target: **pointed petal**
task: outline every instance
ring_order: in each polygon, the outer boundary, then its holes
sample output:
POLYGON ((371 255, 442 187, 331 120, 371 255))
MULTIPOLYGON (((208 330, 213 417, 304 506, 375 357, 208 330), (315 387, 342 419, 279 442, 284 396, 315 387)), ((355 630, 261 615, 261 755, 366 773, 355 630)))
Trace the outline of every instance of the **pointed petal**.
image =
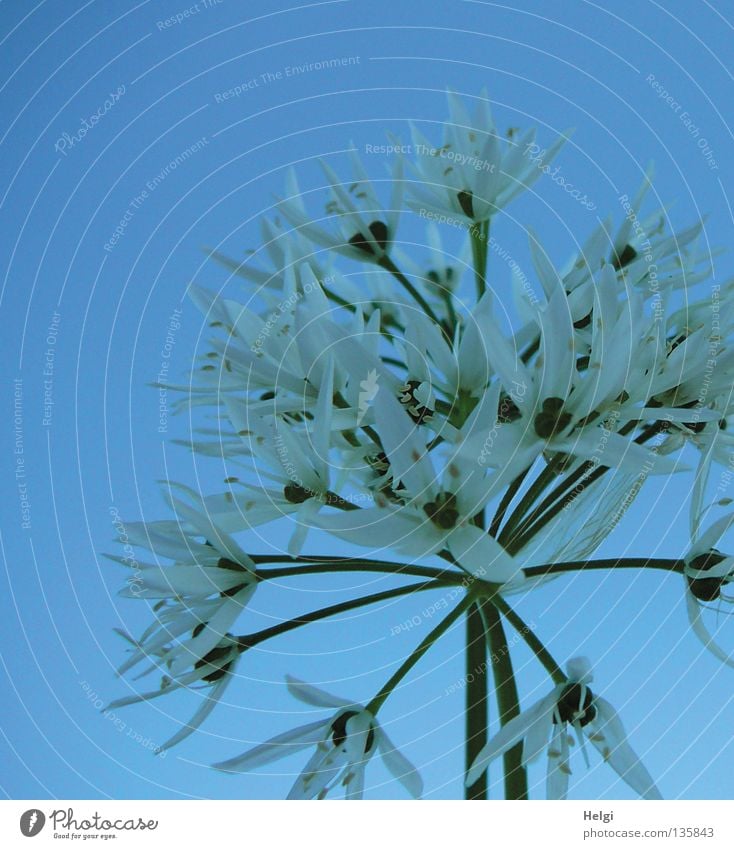
POLYGON ((185 739, 198 729, 204 721, 214 709, 220 700, 225 690, 232 679, 231 674, 227 674, 222 677, 206 695, 202 704, 187 723, 175 734, 160 747, 159 751, 166 751, 179 743, 185 739))
POLYGON ((377 733, 377 743, 382 759, 390 773, 398 780, 413 798, 420 798, 423 791, 423 781, 414 765, 395 747, 391 740, 382 728, 378 726, 377 733))
POLYGON ((364 795, 365 763, 361 763, 356 765, 352 765, 347 778, 345 778, 345 799, 350 800, 362 800, 364 795))
POLYGON ((703 610, 701 606, 695 598, 690 592, 686 582, 686 603, 689 622, 694 633, 704 646, 707 649, 718 659, 727 666, 734 668, 734 655, 727 654, 714 640, 713 636, 709 631, 704 622, 703 617, 703 610))
POLYGON ((620 719, 613 707, 604 699, 596 697, 594 704, 597 709, 597 719, 593 725, 587 726, 587 730, 595 725, 595 731, 589 734, 589 739, 619 776, 644 799, 663 799, 651 776, 627 741, 627 735, 620 719))
POLYGON ((529 728, 541 717, 548 714, 552 709, 554 702, 549 705, 549 697, 547 696, 506 724, 482 749, 467 773, 465 782, 466 786, 472 786, 491 762, 511 748, 525 736, 529 728))
POLYGON ((300 701, 313 706, 327 708, 334 708, 338 709, 353 705, 354 703, 329 693, 292 676, 286 674, 286 679, 289 692, 300 701))
POLYGON ((212 764, 214 768, 225 772, 240 773, 271 763, 303 749, 319 743, 324 738, 324 730, 328 727, 330 720, 323 720, 301 726, 278 735, 238 756, 212 764))
POLYGON ((464 525, 454 529, 447 538, 448 546, 452 554, 463 568, 472 575, 483 580, 496 583, 505 583, 522 577, 522 570, 520 566, 494 538, 490 537, 486 531, 474 525, 464 525))
POLYGON ((548 759, 546 783, 546 799, 551 800, 565 800, 567 796, 570 770, 568 762, 568 744, 565 738, 567 731, 565 724, 556 724, 554 729, 548 752, 548 759))

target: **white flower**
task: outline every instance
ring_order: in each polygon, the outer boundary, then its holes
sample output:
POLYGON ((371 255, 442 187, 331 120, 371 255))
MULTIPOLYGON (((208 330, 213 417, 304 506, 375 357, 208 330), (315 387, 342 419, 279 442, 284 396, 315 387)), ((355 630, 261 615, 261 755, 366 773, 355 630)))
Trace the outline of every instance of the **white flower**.
MULTIPOLYGON (((232 273, 251 282, 258 287, 259 294, 266 294, 268 290, 278 291, 286 288, 286 276, 289 270, 303 261, 307 262, 318 279, 330 277, 334 273, 331 265, 323 266, 314 257, 311 243, 296 231, 285 229, 281 220, 277 218, 273 221, 263 217, 261 224, 262 246, 256 251, 249 251, 246 259, 240 262, 214 249, 208 249, 209 255, 232 273), (255 264, 256 259, 261 259, 262 253, 269 262, 271 268, 265 268, 255 264)), ((296 197, 293 202, 298 204, 300 200, 296 197)), ((304 216, 306 210, 301 206, 304 216)), ((327 254, 326 261, 330 259, 327 254)))
POLYGON ((470 225, 487 220, 538 179, 566 141, 569 133, 560 136, 548 150, 542 151, 534 144, 535 130, 530 130, 517 140, 501 141, 492 118, 487 94, 484 90, 478 99, 476 115, 473 120, 457 95, 449 91, 448 96, 450 119, 445 125, 442 145, 436 149, 415 127, 412 132, 414 149, 417 157, 413 167, 420 181, 409 184, 410 206, 424 214, 428 212, 438 215, 450 214, 470 225))
POLYGON ((122 674, 144 660, 164 656, 168 672, 175 676, 192 667, 196 668, 219 644, 250 600, 256 589, 255 565, 233 539, 211 520, 200 498, 191 490, 182 488, 197 506, 190 506, 174 496, 169 499, 179 520, 124 525, 125 541, 135 546, 148 548, 155 556, 170 559, 173 563, 167 566, 143 563, 130 558, 112 557, 134 569, 120 595, 124 597, 161 600, 154 608, 155 620, 136 643, 136 650, 118 671, 122 674))
POLYGON ((697 250, 696 241, 702 230, 700 222, 677 233, 669 234, 665 233, 666 210, 661 208, 641 218, 641 206, 652 184, 653 168, 650 166, 634 198, 624 202, 625 217, 621 225, 614 232, 611 218, 602 221, 580 249, 560 271, 566 290, 573 294, 571 300, 574 305, 574 321, 581 320, 587 314, 591 294, 588 289, 597 270, 606 262, 612 265, 621 281, 637 288, 653 301, 658 301, 670 291, 684 286, 688 288, 711 275, 714 252, 697 250), (585 300, 587 305, 587 311, 579 313, 585 300))
POLYGON ((330 490, 331 468, 329 461, 332 437, 334 369, 331 358, 327 358, 324 374, 309 429, 297 429, 286 418, 266 417, 250 413, 246 405, 233 399, 224 400, 229 417, 237 433, 245 442, 257 470, 257 483, 242 483, 244 495, 229 493, 207 497, 204 501, 207 510, 220 526, 231 532, 246 530, 285 516, 290 517, 295 525, 288 547, 289 553, 296 555, 300 552, 313 519, 324 505, 334 503, 330 490))
POLYGON ((353 180, 341 181, 331 167, 322 160, 321 164, 330 185, 331 199, 326 209, 327 219, 334 225, 331 230, 311 221, 304 208, 300 190, 294 173, 290 171, 288 181, 288 198, 279 203, 279 211, 302 235, 321 247, 361 260, 379 262, 389 254, 395 236, 402 203, 402 156, 395 156, 392 177, 392 194, 389 207, 384 210, 377 197, 375 191, 355 149, 350 149, 350 157, 354 176, 353 180))
POLYGON ((695 534, 692 545, 685 558, 684 575, 686 586, 686 604, 689 621, 694 633, 708 650, 721 661, 729 666, 734 667, 734 656, 728 653, 717 644, 704 621, 705 603, 711 603, 725 598, 722 592, 727 585, 734 580, 734 556, 722 554, 714 548, 719 540, 734 524, 734 512, 721 518, 703 532, 695 534))
POLYGON ((390 491, 382 490, 375 495, 376 506, 339 514, 319 515, 318 526, 354 544, 382 549, 393 548, 414 558, 426 556, 446 548, 467 572, 485 581, 504 583, 523 578, 521 568, 487 532, 474 523, 474 518, 506 482, 501 474, 487 476, 486 471, 473 462, 469 463, 458 458, 450 458, 441 473, 437 475, 422 435, 423 429, 393 395, 381 385, 373 404, 392 481, 390 491))
MULTIPOLYGON (((202 700, 200 706, 189 720, 169 739, 158 748, 159 753, 176 745, 196 731, 215 708, 232 680, 241 651, 241 647, 233 637, 228 634, 202 658, 195 663, 193 670, 177 676, 163 675, 158 689, 117 699, 104 708, 104 712, 110 712, 132 704, 148 701, 181 689, 185 689, 195 693, 202 700)), ((167 647, 161 647, 156 653, 164 667, 170 666, 168 655, 171 650, 167 647)), ((123 634, 122 635, 140 649, 140 644, 123 634)), ((150 656, 151 650, 146 646, 146 655, 150 656)))
MULTIPOLYGON (((618 299, 617 280, 611 266, 603 267, 598 277, 591 334, 586 342, 578 339, 571 321, 567 297, 556 272, 547 267, 545 274, 548 303, 534 311, 539 333, 539 353, 532 364, 524 363, 514 340, 506 339, 489 308, 477 313, 477 324, 482 334, 481 342, 489 361, 512 405, 493 441, 493 453, 485 457, 488 463, 516 475, 528 468, 543 451, 554 451, 635 473, 647 462, 652 474, 667 474, 684 468, 675 460, 655 453, 616 432, 616 425, 631 420, 655 420, 666 417, 674 421, 686 421, 694 415, 691 409, 668 406, 647 409, 645 402, 649 385, 662 388, 673 381, 663 376, 646 377, 646 372, 656 367, 656 353, 661 347, 647 332, 652 320, 646 318, 639 305, 624 306, 618 299)), ((462 454, 478 458, 486 438, 486 431, 467 434, 462 454)), ((487 397, 497 390, 490 385, 487 397)))
POLYGON ((241 755, 213 765, 217 769, 227 772, 244 772, 270 763, 315 745, 316 749, 288 795, 289 799, 324 799, 330 791, 340 784, 344 786, 346 799, 362 799, 364 790, 364 775, 367 764, 377 749, 380 753, 386 767, 414 798, 421 797, 422 781, 414 766, 397 750, 374 716, 362 706, 337 697, 289 676, 287 680, 290 692, 301 701, 316 707, 336 709, 337 713, 326 719, 304 725, 279 735, 241 755))
POLYGON ((573 729, 586 758, 584 738, 588 739, 617 774, 644 799, 658 799, 662 798, 649 773, 627 742, 625 730, 616 712, 606 700, 593 694, 588 685, 594 679, 587 658, 574 658, 567 665, 568 679, 566 683, 557 685, 550 693, 507 723, 483 748, 467 773, 466 784, 471 787, 491 762, 521 741, 523 745, 522 761, 525 765, 537 759, 545 748, 548 760, 546 794, 548 799, 566 799, 570 770, 569 727, 573 729))
POLYGON ((465 238, 461 249, 456 256, 452 249, 443 244, 442 231, 432 220, 426 226, 426 244, 428 255, 425 263, 417 263, 410 254, 396 247, 394 253, 397 263, 403 272, 412 277, 444 299, 459 288, 462 276, 467 269, 471 269, 471 248, 469 239, 465 238))

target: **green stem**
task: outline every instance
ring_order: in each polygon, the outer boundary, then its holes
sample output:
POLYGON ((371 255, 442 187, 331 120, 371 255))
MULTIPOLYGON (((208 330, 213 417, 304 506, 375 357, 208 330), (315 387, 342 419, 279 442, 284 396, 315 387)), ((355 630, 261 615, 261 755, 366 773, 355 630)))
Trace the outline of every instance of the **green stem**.
POLYGON ((522 638, 549 674, 556 684, 565 683, 567 677, 550 653, 535 634, 531 627, 527 625, 524 621, 507 603, 500 595, 496 594, 492 599, 494 605, 522 638))
POLYGON ((457 317, 453 301, 453 292, 448 288, 442 291, 442 297, 446 305, 447 311, 447 320, 449 335, 452 341, 452 343, 457 326, 457 317))
MULTIPOLYGON (((490 601, 484 601, 480 609, 485 622, 500 723, 504 725, 520 714, 520 704, 509 646, 498 608, 490 601)), ((504 770, 505 800, 528 800, 527 771, 522 762, 523 746, 521 741, 505 753, 503 760, 504 770)))
POLYGON ((357 608, 421 591, 446 587, 452 585, 440 580, 433 580, 384 591, 333 605, 308 613, 255 633, 236 637, 241 651, 245 650, 265 641, 294 629, 341 613, 350 611, 357 608))
POLYGON ((469 230, 470 234, 477 296, 477 302, 482 298, 486 290, 486 271, 488 250, 489 228, 489 219, 486 220, 472 226, 469 230))
POLYGON ((427 302, 414 286, 407 278, 397 267, 389 256, 385 255, 378 264, 394 276, 421 307, 428 316, 440 327, 440 322, 433 310, 427 302))
POLYGON ((514 479, 505 492, 495 513, 491 522, 488 533, 493 537, 497 537, 502 522, 509 506, 513 499, 516 495, 530 470, 529 467, 514 479))
POLYGON ((562 454, 557 452, 538 475, 518 504, 505 525, 499 537, 499 541, 506 549, 508 542, 513 536, 518 525, 522 522, 525 515, 544 491, 546 487, 556 476, 557 470, 565 459, 562 454))
MULTIPOLYGON (((486 743, 488 738, 488 698, 486 677, 487 673, 487 646, 484 625, 481 613, 477 604, 472 604, 466 614, 465 693, 465 775, 486 743)), ((487 800, 487 774, 486 769, 470 787, 465 787, 465 800, 487 800)))
MULTIPOLYGON (((590 461, 586 461, 564 479, 529 516, 523 519, 514 536, 507 544, 508 551, 512 554, 519 551, 545 526, 576 497, 573 493, 576 485, 582 483, 585 489, 609 471, 609 466, 595 466, 590 461)), ((666 429, 667 422, 657 422, 647 426, 633 441, 641 445, 666 429)), ((628 422, 617 432, 621 435, 627 435, 636 428, 638 422, 628 422)))
POLYGON ((534 577, 578 571, 601 570, 610 570, 622 568, 633 569, 649 568, 683 574, 685 565, 684 560, 648 558, 627 558, 623 559, 604 559, 589 561, 572 561, 525 568, 524 572, 527 577, 534 577))
POLYGON ((472 598, 468 593, 457 605, 421 642, 392 675, 365 708, 375 716, 386 700, 403 678, 421 658, 440 638, 473 602, 472 598))
MULTIPOLYGON (((452 570, 397 563, 343 558, 317 558, 299 558, 297 562, 307 564, 269 569, 257 569, 256 575, 259 579, 266 580, 326 573, 371 572, 386 573, 396 575, 409 575, 442 580, 460 585, 466 577, 452 570)), ((252 559, 257 563, 270 562, 284 562, 284 557, 259 556, 252 559)))

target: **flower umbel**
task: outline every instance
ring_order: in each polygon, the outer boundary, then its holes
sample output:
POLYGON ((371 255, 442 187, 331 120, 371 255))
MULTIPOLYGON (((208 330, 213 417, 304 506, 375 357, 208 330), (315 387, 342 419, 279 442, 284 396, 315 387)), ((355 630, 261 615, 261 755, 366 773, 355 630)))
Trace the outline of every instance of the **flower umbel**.
MULTIPOLYGON (((174 518, 118 526, 126 556, 112 558, 129 569, 122 605, 145 603, 153 621, 131 645, 120 673, 161 674, 159 688, 112 702, 117 707, 186 689, 201 699, 198 711, 163 747, 177 744, 199 726, 233 685, 244 652, 333 616, 346 636, 358 635, 381 614, 377 605, 436 591, 441 595, 383 645, 398 655, 394 670, 366 705, 342 699, 289 677, 291 694, 328 714, 216 765, 226 772, 245 772, 307 748, 313 750, 289 798, 363 797, 366 768, 376 752, 412 797, 422 795, 422 780, 384 733, 385 715, 396 691, 408 692, 412 671, 462 617, 466 626, 466 670, 492 668, 492 675, 465 675, 467 798, 486 798, 486 765, 503 755, 507 798, 528 799, 527 765, 546 753, 548 798, 567 798, 574 741, 586 760, 592 746, 633 791, 649 800, 661 796, 610 704, 593 690, 589 662, 576 658, 564 674, 548 648, 507 600, 568 574, 647 569, 663 578, 682 576, 692 630, 719 661, 734 668, 734 658, 716 644, 705 620, 730 600, 734 558, 719 550, 733 517, 704 522, 710 510, 732 504, 726 492, 734 461, 734 280, 722 281, 701 218, 673 230, 668 206, 648 205, 654 170, 648 168, 636 194, 619 196, 620 212, 592 223, 589 234, 570 234, 564 256, 555 256, 562 237, 543 237, 505 212, 512 201, 545 174, 570 133, 543 148, 533 130, 499 129, 483 91, 472 114, 458 94, 449 93, 449 119, 436 147, 414 126, 411 144, 365 145, 364 152, 386 156, 383 179, 370 174, 355 145, 322 163, 326 207, 322 215, 290 171, 273 219, 262 223, 262 246, 240 262, 212 252, 233 274, 224 291, 188 290, 208 329, 188 380, 158 386, 181 396, 170 410, 190 417, 182 444, 195 454, 197 481, 212 473, 220 483, 212 493, 167 480, 164 493, 174 518), (638 495, 691 472, 691 550, 661 557, 590 559, 619 523, 645 501, 638 495), (507 623, 552 681, 548 694, 522 711, 507 623), (366 594, 345 590, 344 577, 363 574, 386 583, 366 594), (489 742, 486 711, 491 681, 502 728, 489 742), (337 602, 318 608, 313 601, 324 591, 340 593, 337 602), (285 616, 284 593, 286 589, 300 604, 285 616), (723 468, 713 503, 706 507, 718 466, 723 468), (149 562, 138 562, 134 549, 147 549, 149 562), (259 618, 262 630, 238 631, 259 618), (253 611, 254 597, 272 607, 253 611)), ((575 614, 580 596, 561 592, 543 619, 569 604, 575 614)), ((574 185, 554 176, 548 192, 574 185)), ((556 202, 540 207, 558 215, 556 202)))

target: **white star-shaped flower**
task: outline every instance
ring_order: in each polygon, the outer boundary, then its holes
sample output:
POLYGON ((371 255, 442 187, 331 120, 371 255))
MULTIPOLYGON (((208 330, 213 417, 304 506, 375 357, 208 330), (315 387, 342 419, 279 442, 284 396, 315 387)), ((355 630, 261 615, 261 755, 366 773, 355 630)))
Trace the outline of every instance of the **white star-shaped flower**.
POLYGON ((364 791, 365 769, 375 751, 379 751, 385 766, 415 799, 421 796, 423 783, 416 769, 395 747, 375 717, 361 705, 340 698, 289 676, 287 680, 289 691, 302 702, 320 708, 337 709, 336 713, 324 719, 298 727, 275 737, 236 757, 214 764, 215 768, 227 772, 244 772, 273 762, 313 746, 317 747, 288 795, 288 799, 325 799, 328 793, 341 783, 346 799, 362 799, 364 791))

